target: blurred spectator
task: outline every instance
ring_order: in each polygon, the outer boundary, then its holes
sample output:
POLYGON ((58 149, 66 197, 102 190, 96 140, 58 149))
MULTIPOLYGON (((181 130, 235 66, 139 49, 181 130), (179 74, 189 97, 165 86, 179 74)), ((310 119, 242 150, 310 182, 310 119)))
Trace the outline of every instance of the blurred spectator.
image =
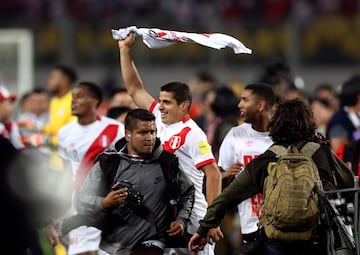
POLYGON ((238 107, 239 99, 231 89, 225 86, 223 86, 215 90, 215 96, 214 100, 211 105, 211 109, 215 114, 215 119, 211 123, 207 131, 207 135, 209 143, 212 147, 214 155, 217 159, 218 157, 220 146, 225 136, 231 128, 238 125, 240 116, 238 107))
POLYGON ((206 134, 207 132, 209 127, 216 117, 211 105, 214 101, 216 96, 216 91, 215 87, 210 89, 206 90, 201 96, 199 101, 198 102, 199 113, 197 118, 193 119, 206 134))
POLYGON ((276 111, 279 104, 282 103, 283 99, 281 95, 277 94, 275 94, 275 101, 272 107, 272 113, 274 114, 276 111))
POLYGON ((127 107, 120 107, 122 106, 115 107, 117 106, 109 108, 109 109, 107 113, 107 117, 114 119, 118 121, 123 124, 125 124, 125 118, 127 114, 131 109, 127 107))
POLYGON ((49 105, 50 99, 48 94, 45 89, 36 88, 31 91, 23 95, 20 101, 20 110, 16 117, 16 120, 19 126, 22 137, 25 144, 30 144, 34 146, 40 145, 35 142, 38 140, 42 140, 42 135, 41 131, 47 122, 48 124, 49 112, 49 105))
POLYGON ((56 65, 52 69, 48 78, 48 91, 53 95, 50 102, 49 113, 49 121, 44 128, 44 132, 50 135, 50 142, 52 146, 57 146, 57 133, 60 128, 64 125, 73 121, 76 120, 76 117, 72 116, 71 109, 71 101, 72 99, 71 88, 73 84, 77 79, 77 75, 75 71, 71 67, 63 65, 56 65))
POLYGON ((337 155, 347 164, 349 168, 353 170, 354 174, 355 175, 360 176, 360 139, 356 141, 352 141, 345 145, 339 148, 337 155))
POLYGON ((275 93, 275 94, 284 95, 284 92, 291 88, 295 87, 289 64, 284 60, 280 58, 275 58, 273 59, 269 59, 265 64, 261 73, 260 72, 260 77, 258 81, 271 85, 275 93))
POLYGON ((328 99, 324 98, 314 98, 311 102, 312 112, 313 110, 314 121, 317 127, 316 131, 320 133, 324 136, 325 136, 328 123, 335 112, 335 111, 332 106, 328 99))
POLYGON ((298 98, 301 98, 306 100, 308 99, 304 91, 303 90, 298 88, 294 86, 295 87, 291 87, 287 89, 286 89, 283 95, 283 100, 290 100, 298 98))
POLYGON ((354 75, 344 82, 341 87, 340 98, 340 108, 333 116, 330 120, 328 126, 326 133, 326 138, 330 140, 330 144, 332 148, 335 152, 344 145, 351 141, 360 139, 360 119, 359 115, 360 109, 360 75, 354 75))
POLYGON ((202 113, 199 105, 202 97, 206 91, 215 88, 216 84, 216 80, 212 73, 209 72, 205 70, 201 70, 199 71, 198 71, 194 80, 189 82, 189 85, 193 100, 192 103, 190 111, 190 116, 194 119, 198 118, 202 113))
POLYGON ((333 110, 337 111, 339 108, 339 103, 334 87, 330 84, 326 83, 322 83, 318 85, 317 85, 315 89, 313 94, 313 98, 325 99, 328 100, 333 110))
POLYGON ((281 23, 284 22, 288 15, 291 8, 291 1, 289 0, 267 0, 269 1, 264 1, 264 7, 263 12, 264 10, 264 16, 266 20, 266 23, 275 24, 281 23))
POLYGON ((21 149, 25 148, 24 144, 23 144, 21 136, 18 125, 15 121, 11 121, 11 116, 13 112, 13 103, 16 99, 16 95, 12 95, 1 81, 0 86, 0 135, 10 140, 13 146, 17 149, 21 149))
POLYGON ((116 107, 126 107, 130 109, 133 109, 138 108, 131 96, 130 96, 125 88, 119 88, 114 91, 110 97, 109 108, 116 107))
POLYGON ((126 112, 129 110, 134 109, 139 107, 135 104, 135 103, 132 98, 128 93, 126 89, 127 88, 120 88, 112 89, 110 93, 110 98, 105 99, 102 103, 98 109, 98 114, 100 115, 104 115, 114 119, 120 118, 119 121, 124 121, 125 115, 122 114, 126 112))

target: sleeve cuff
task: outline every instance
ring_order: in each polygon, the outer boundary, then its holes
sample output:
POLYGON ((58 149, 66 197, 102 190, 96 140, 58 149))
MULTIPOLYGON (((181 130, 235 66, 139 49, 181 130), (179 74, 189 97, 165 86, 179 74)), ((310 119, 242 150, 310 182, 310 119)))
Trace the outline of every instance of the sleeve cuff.
POLYGON ((208 231, 210 230, 201 226, 200 225, 197 231, 196 231, 200 236, 205 237, 208 235, 208 231))

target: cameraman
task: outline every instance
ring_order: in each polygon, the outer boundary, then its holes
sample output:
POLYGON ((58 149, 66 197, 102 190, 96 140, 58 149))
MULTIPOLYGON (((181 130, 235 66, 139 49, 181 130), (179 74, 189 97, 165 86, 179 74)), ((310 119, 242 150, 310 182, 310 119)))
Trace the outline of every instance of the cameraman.
POLYGON ((155 119, 154 115, 147 110, 136 109, 128 112, 125 121, 125 137, 118 141, 116 145, 118 152, 101 154, 81 185, 75 197, 75 205, 78 212, 92 220, 102 231, 100 248, 110 254, 128 255, 143 254, 162 254, 167 240, 175 237, 184 235, 193 205, 194 199, 194 188, 192 184, 180 168, 176 156, 163 151, 160 141, 156 136, 155 119), (177 214, 173 216, 173 205, 177 203, 177 214))

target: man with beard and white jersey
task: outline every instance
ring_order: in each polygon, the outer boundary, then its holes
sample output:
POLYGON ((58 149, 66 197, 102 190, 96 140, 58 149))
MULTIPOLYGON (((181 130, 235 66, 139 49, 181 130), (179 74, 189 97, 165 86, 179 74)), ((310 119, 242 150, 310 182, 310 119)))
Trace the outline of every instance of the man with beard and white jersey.
MULTIPOLYGON (((236 176, 249 162, 267 149, 273 142, 269 136, 268 125, 272 115, 272 108, 275 98, 272 88, 264 84, 258 83, 246 85, 242 93, 241 99, 238 105, 241 117, 245 123, 238 126, 234 127, 228 132, 223 141, 220 148, 218 165, 223 171, 223 178, 230 178, 236 176)), ((242 238, 242 243, 237 254, 249 254, 250 248, 257 237, 258 223, 258 219, 257 210, 263 198, 261 194, 258 194, 242 202, 238 206, 238 212, 240 217, 240 221, 242 238)), ((255 250, 251 254, 257 254, 255 250)))
MULTIPOLYGON (((159 103, 146 91, 134 63, 131 52, 131 46, 134 40, 134 36, 131 32, 128 37, 123 40, 119 40, 120 61, 123 80, 129 94, 137 105, 141 108, 149 110, 156 116, 157 134, 161 141, 165 150, 174 154, 179 158, 179 162, 182 168, 193 183, 195 188, 195 200, 194 205, 187 230, 190 234, 194 233, 199 225, 199 220, 204 216, 207 206, 221 191, 221 174, 217 166, 216 161, 205 134, 189 116, 189 110, 191 106, 192 99, 188 85, 178 82, 171 82, 161 87, 160 90, 159 103), (203 190, 204 174, 206 179, 205 196, 203 190)), ((169 247, 165 251, 166 254, 191 254, 185 243, 182 247, 169 247)), ((198 254, 214 254, 214 245, 206 245, 205 250, 198 254)))
MULTIPOLYGON (((124 125, 108 117, 98 115, 97 110, 102 100, 102 93, 99 86, 90 82, 80 82, 72 91, 72 100, 71 107, 73 115, 77 116, 78 120, 62 127, 59 131, 58 136, 59 154, 66 162, 70 162, 73 175, 74 192, 77 189, 93 165, 98 154, 107 150, 113 149, 117 141, 124 136, 124 125)), ((81 226, 69 232, 69 236, 68 255, 81 254, 96 254, 99 248, 100 238, 100 230, 92 227, 81 226)), ((63 219, 77 213, 72 203, 71 208, 66 212, 63 219)))

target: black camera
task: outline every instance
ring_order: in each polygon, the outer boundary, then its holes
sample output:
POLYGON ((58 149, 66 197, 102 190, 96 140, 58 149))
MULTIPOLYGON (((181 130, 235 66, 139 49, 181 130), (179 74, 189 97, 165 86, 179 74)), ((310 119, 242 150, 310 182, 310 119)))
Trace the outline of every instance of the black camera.
POLYGON ((143 200, 143 194, 142 194, 133 187, 134 185, 130 182, 128 180, 124 180, 122 181, 117 181, 118 185, 113 188, 112 190, 118 190, 123 188, 127 188, 128 189, 127 192, 128 194, 126 202, 128 202, 129 205, 136 207, 141 205, 143 200))

